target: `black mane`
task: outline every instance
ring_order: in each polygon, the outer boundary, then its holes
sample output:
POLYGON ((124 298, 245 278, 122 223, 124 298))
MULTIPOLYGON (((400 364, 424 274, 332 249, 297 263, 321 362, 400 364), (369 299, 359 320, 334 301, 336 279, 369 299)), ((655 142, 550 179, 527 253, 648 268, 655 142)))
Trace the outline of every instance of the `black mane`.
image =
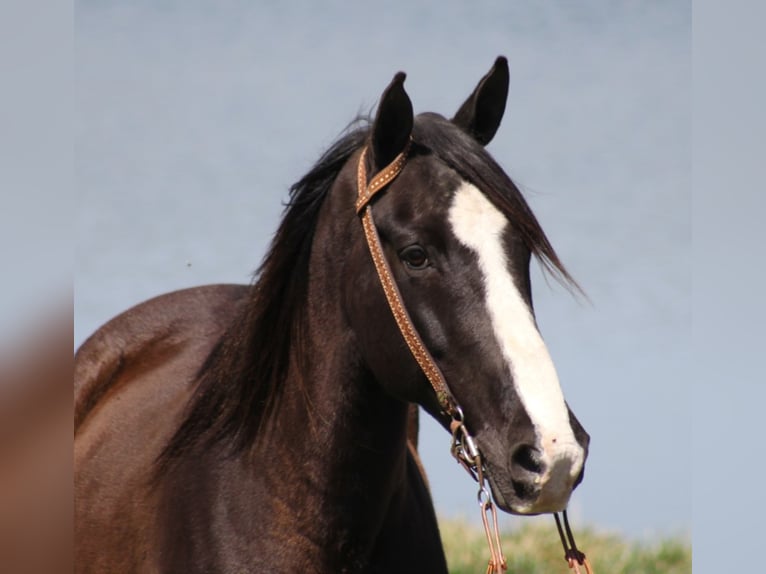
MULTIPOLYGON (((251 445, 280 396, 287 373, 292 350, 303 346, 303 323, 305 316, 309 258, 319 211, 334 181, 353 153, 364 145, 370 130, 369 122, 361 120, 330 147, 311 170, 290 188, 290 197, 281 223, 266 256, 256 274, 251 297, 242 316, 231 326, 212 351, 197 375, 198 386, 184 420, 158 460, 158 474, 181 455, 200 442, 204 445, 227 442, 233 454, 251 445)), ((450 122, 435 114, 421 114, 416 119, 413 130, 413 153, 433 154, 482 191, 515 225, 529 249, 547 270, 566 283, 576 285, 564 267, 517 187, 480 144, 450 122)))
POLYGON ((232 453, 236 453, 253 442, 267 414, 278 400, 289 366, 291 346, 302 345, 303 321, 305 314, 309 258, 319 211, 335 179, 352 154, 364 144, 369 131, 369 122, 361 117, 327 150, 309 172, 292 186, 282 221, 263 261, 254 276, 251 298, 242 316, 233 323, 209 355, 197 375, 198 387, 183 422, 158 459, 158 472, 200 441, 209 446, 229 439, 232 453))

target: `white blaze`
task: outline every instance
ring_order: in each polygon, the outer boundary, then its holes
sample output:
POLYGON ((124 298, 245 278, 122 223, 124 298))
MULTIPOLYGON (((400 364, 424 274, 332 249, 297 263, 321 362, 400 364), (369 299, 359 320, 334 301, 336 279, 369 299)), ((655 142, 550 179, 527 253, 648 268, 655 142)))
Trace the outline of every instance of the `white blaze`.
POLYGON ((579 473, 583 463, 584 453, 574 436, 555 368, 529 308, 522 297, 510 272, 502 240, 508 222, 505 216, 473 185, 463 182, 456 192, 449 213, 450 222, 457 239, 476 253, 485 284, 486 304, 497 341, 512 374, 516 391, 534 426, 546 468, 555 475, 543 477, 543 484, 550 480, 548 487, 554 491, 550 494, 556 497, 555 491, 569 492, 573 480, 579 473))

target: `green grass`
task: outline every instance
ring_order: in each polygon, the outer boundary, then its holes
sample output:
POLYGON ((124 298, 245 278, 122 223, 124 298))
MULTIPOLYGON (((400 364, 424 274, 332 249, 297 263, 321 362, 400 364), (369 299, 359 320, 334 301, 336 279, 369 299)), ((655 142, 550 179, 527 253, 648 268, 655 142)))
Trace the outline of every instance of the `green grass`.
MULTIPOLYGON (((650 543, 626 540, 616 535, 600 533, 590 529, 574 529, 578 548, 586 553, 595 574, 688 574, 692 572, 691 546, 688 540, 682 537, 673 537, 650 543)), ((528 523, 518 528, 502 533, 502 547, 508 563, 508 574, 566 574, 573 571, 569 569, 563 557, 563 551, 553 520, 548 526, 536 523, 528 523)), ((439 522, 450 574, 484 574, 489 554, 483 529, 459 520, 443 519, 439 522)))

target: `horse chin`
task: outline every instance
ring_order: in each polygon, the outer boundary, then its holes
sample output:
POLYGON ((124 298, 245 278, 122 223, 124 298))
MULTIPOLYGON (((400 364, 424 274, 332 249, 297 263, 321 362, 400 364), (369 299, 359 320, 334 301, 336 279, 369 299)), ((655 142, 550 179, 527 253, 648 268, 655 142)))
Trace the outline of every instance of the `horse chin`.
POLYGON ((493 501, 500 510, 515 515, 531 516, 562 511, 566 509, 572 490, 568 487, 565 492, 558 491, 554 492, 541 486, 532 488, 528 485, 520 485, 506 477, 495 477, 490 470, 488 478, 493 501))
POLYGON ((507 485, 503 480, 503 487, 499 486, 497 481, 491 474, 488 478, 493 501, 498 508, 504 512, 516 515, 535 515, 540 513, 532 511, 532 504, 519 498, 509 480, 507 485))

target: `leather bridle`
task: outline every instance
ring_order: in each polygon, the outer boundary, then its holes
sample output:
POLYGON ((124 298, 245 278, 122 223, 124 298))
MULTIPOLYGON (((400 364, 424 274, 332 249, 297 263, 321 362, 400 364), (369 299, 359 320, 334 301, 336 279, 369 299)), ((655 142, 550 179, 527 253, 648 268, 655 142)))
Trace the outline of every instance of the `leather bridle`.
POLYGON ((404 167, 411 144, 409 140, 404 149, 390 164, 377 174, 367 184, 366 177, 366 156, 367 148, 363 149, 358 162, 358 198, 356 204, 356 211, 361 217, 366 239, 376 270, 395 321, 410 351, 433 388, 443 412, 452 418, 459 412, 459 407, 448 387, 445 379, 435 361, 425 346, 407 311, 389 265, 384 255, 380 239, 373 218, 370 200, 399 174, 404 167))
MULTIPOLYGON (((368 181, 366 163, 367 147, 363 148, 357 164, 357 181, 358 195, 355 208, 361 219, 367 244, 387 301, 397 325, 412 355, 433 388, 443 414, 449 417, 452 436, 451 453, 479 484, 478 499, 482 512, 482 520, 490 553, 487 574, 507 571, 507 562, 501 549, 496 506, 492 499, 491 491, 487 485, 487 472, 475 440, 465 426, 463 412, 449 388, 444 376, 423 342, 408 313, 382 247, 372 213, 371 200, 400 174, 406 163, 412 143, 410 138, 403 150, 386 166, 368 181)), ((588 573, 593 573, 584 554, 577 549, 564 511, 564 522, 569 540, 565 539, 557 514, 554 514, 569 567, 579 574, 578 564, 584 564, 588 573)))

